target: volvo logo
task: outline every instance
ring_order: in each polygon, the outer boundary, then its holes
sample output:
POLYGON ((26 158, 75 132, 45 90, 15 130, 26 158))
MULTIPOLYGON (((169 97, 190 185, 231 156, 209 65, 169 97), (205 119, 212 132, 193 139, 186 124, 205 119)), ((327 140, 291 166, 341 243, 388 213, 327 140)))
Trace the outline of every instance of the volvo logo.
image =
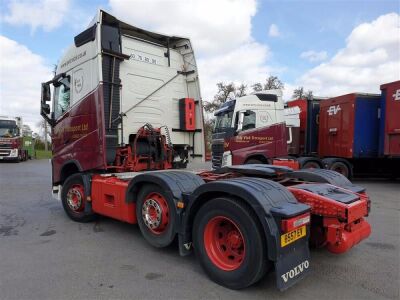
POLYGON ((303 261, 303 262, 287 272, 285 274, 281 275, 282 278, 285 283, 290 279, 292 279, 300 274, 305 270, 309 268, 309 261, 307 260, 303 261))

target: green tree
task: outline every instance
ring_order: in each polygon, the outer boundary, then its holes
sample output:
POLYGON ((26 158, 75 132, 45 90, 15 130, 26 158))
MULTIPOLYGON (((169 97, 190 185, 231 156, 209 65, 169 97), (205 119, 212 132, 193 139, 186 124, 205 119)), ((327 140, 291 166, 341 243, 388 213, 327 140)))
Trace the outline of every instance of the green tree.
POLYGON ((295 99, 312 99, 313 97, 313 91, 309 90, 307 91, 303 88, 305 87, 299 86, 301 87, 296 88, 293 92, 292 98, 295 99))
POLYGON ((241 84, 236 88, 235 92, 235 96, 237 97, 241 97, 246 95, 247 93, 247 85, 246 85, 242 83, 243 84, 241 84))
POLYGON ((263 90, 280 89, 284 89, 284 83, 276 76, 272 76, 271 74, 266 80, 264 84, 258 83, 256 83, 251 86, 254 92, 258 92, 263 90))
POLYGON ((215 119, 213 118, 206 118, 204 121, 205 140, 206 146, 207 151, 211 152, 212 134, 214 127, 215 123, 215 119))
POLYGON ((253 92, 258 92, 263 90, 263 87, 261 83, 256 83, 251 86, 253 90, 253 92))
POLYGON ((224 103, 237 97, 245 96, 247 92, 247 86, 243 83, 238 86, 236 86, 233 82, 226 84, 222 82, 220 82, 216 84, 218 89, 217 93, 212 101, 204 101, 204 108, 205 112, 209 113, 213 113, 216 110, 224 103))
POLYGON ((264 90, 277 89, 284 89, 284 83, 276 76, 269 76, 266 80, 266 81, 263 86, 264 90))

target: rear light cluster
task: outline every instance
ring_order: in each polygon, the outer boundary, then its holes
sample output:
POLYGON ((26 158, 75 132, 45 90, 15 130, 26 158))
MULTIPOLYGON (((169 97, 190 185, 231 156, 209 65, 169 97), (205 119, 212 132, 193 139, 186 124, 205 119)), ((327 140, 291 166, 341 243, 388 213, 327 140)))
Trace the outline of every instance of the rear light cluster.
POLYGON ((284 232, 288 232, 293 230, 297 228, 310 223, 310 214, 308 213, 307 213, 288 219, 283 219, 281 222, 281 230, 284 232))

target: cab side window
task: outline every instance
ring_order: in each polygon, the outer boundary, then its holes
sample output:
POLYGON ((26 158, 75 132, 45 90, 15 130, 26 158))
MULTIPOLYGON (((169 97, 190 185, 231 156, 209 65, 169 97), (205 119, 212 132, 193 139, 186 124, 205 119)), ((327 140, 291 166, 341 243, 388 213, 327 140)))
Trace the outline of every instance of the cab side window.
POLYGON ((69 109, 70 105, 70 76, 68 76, 62 80, 55 86, 54 95, 54 106, 55 118, 57 119, 62 115, 69 109))
POLYGON ((242 130, 247 130, 256 128, 256 112, 252 111, 246 111, 245 115, 244 116, 243 121, 242 130))

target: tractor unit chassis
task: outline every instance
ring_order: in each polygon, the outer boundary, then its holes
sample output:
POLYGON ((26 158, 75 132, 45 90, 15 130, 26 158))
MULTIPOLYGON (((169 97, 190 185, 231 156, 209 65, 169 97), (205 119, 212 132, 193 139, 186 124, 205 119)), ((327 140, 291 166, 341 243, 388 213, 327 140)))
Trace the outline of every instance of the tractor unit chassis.
POLYGON ((69 176, 63 183, 60 194, 64 209, 70 218, 79 222, 88 222, 101 215, 139 226, 141 233, 148 242, 156 247, 165 247, 178 240, 180 256, 188 255, 194 250, 205 272, 215 282, 231 289, 241 289, 249 286, 260 280, 270 268, 275 268, 277 288, 285 290, 306 276, 310 269, 310 246, 323 247, 333 253, 344 253, 371 234, 370 224, 365 220, 370 210, 370 201, 364 188, 352 184, 348 179, 336 172, 320 169, 314 169, 294 171, 290 168, 273 165, 256 164, 226 167, 218 170, 193 172, 178 170, 170 170, 103 174, 79 173, 69 176))

